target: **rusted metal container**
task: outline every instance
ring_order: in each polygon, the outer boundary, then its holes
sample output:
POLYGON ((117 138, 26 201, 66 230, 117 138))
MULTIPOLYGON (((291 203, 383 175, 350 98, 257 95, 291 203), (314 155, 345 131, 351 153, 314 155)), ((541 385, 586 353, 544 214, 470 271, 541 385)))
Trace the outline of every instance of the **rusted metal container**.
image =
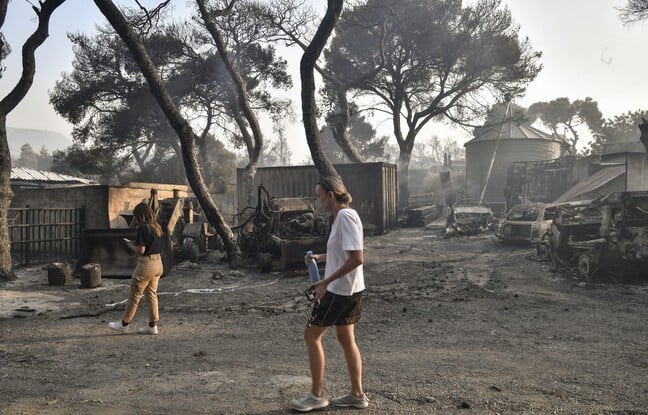
POLYGON ((49 264, 46 268, 48 272, 48 281, 49 285, 53 285, 57 286, 62 285, 69 285, 71 272, 70 265, 67 263, 60 263, 59 262, 55 263, 49 264))
MULTIPOLYGON (((397 165, 378 162, 370 163, 338 164, 334 166, 340 175, 353 199, 352 207, 357 211, 363 222, 365 233, 369 235, 378 235, 384 233, 397 224, 398 217, 397 212, 398 193, 397 188, 397 165)), ((316 167, 312 166, 287 166, 258 168, 255 178, 254 188, 263 185, 272 196, 284 198, 289 197, 305 197, 314 196, 314 189, 319 176, 316 167)), ((243 186, 244 169, 237 169, 237 192, 238 212, 243 211, 247 206, 245 190, 243 186)))
POLYGON ((101 268, 100 264, 94 263, 89 263, 91 264, 86 264, 81 267, 80 278, 81 288, 93 288, 97 287, 101 285, 101 268))

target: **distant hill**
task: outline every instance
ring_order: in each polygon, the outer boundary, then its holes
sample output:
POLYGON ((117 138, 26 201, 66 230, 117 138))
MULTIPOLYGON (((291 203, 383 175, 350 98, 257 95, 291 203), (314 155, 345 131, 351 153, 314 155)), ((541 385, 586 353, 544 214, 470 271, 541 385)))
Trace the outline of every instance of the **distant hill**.
POLYGON ((71 139, 60 133, 46 130, 27 129, 7 127, 7 137, 11 155, 12 158, 17 159, 20 155, 20 149, 25 144, 29 144, 35 153, 39 153, 42 147, 46 148, 50 155, 56 150, 63 150, 72 144, 71 139))

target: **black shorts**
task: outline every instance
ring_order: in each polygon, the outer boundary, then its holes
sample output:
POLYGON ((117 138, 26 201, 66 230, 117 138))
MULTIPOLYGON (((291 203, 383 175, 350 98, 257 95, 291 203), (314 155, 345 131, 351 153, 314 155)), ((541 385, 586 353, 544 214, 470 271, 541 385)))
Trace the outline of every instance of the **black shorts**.
POLYGON ((361 319, 361 310, 362 306, 363 292, 359 292, 349 296, 338 295, 327 291, 324 297, 317 303, 313 307, 308 323, 319 326, 324 327, 335 325, 349 325, 354 324, 361 319))

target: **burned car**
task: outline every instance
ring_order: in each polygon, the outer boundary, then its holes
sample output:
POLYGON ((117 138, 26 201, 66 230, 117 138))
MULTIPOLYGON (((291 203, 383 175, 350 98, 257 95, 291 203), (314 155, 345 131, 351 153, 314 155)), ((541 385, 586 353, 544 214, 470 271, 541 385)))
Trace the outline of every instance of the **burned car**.
POLYGON ((548 252, 554 268, 577 269, 580 276, 587 280, 600 273, 615 273, 621 276, 641 275, 641 269, 648 266, 648 191, 627 191, 625 192, 615 192, 595 200, 585 206, 561 206, 556 212, 548 239, 548 252))
POLYGON ((550 232, 552 221, 558 208, 562 206, 582 206, 587 205, 592 202, 589 200, 582 200, 563 203, 531 203, 521 204, 513 206, 507 215, 501 222, 499 227, 495 235, 504 241, 518 243, 529 243, 536 248, 537 253, 541 260, 548 260, 548 233, 550 232))
POLYGON ((518 204, 512 207, 506 217, 502 220, 501 225, 495 235, 504 241, 515 242, 539 242, 542 236, 549 231, 557 206, 541 203, 518 204))
POLYGON ((457 235, 475 235, 492 228, 493 220, 493 213, 489 207, 475 202, 463 201, 457 201, 451 208, 446 220, 445 237, 457 235))

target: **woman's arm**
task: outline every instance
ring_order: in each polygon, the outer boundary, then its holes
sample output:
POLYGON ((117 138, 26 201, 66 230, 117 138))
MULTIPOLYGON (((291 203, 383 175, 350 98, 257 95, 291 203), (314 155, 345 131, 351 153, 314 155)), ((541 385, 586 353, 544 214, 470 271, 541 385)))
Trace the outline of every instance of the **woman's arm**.
POLYGON ((363 251, 346 251, 349 255, 347 259, 338 270, 337 270, 321 281, 327 285, 333 281, 342 277, 347 274, 360 265, 362 265, 364 261, 363 251))
POLYGON ((143 245, 137 245, 132 241, 128 241, 126 244, 133 252, 139 255, 143 255, 145 251, 145 246, 143 245))
POLYGON ((313 285, 316 293, 315 295, 316 299, 322 298, 326 292, 328 284, 344 276, 360 265, 364 263, 364 256, 363 251, 346 251, 349 255, 345 262, 344 262, 340 268, 325 278, 314 284, 313 285))
POLYGON ((306 266, 310 262, 311 258, 314 259, 318 263, 327 261, 326 260, 326 253, 321 253, 323 254, 314 254, 310 256, 305 256, 304 259, 306 266))

